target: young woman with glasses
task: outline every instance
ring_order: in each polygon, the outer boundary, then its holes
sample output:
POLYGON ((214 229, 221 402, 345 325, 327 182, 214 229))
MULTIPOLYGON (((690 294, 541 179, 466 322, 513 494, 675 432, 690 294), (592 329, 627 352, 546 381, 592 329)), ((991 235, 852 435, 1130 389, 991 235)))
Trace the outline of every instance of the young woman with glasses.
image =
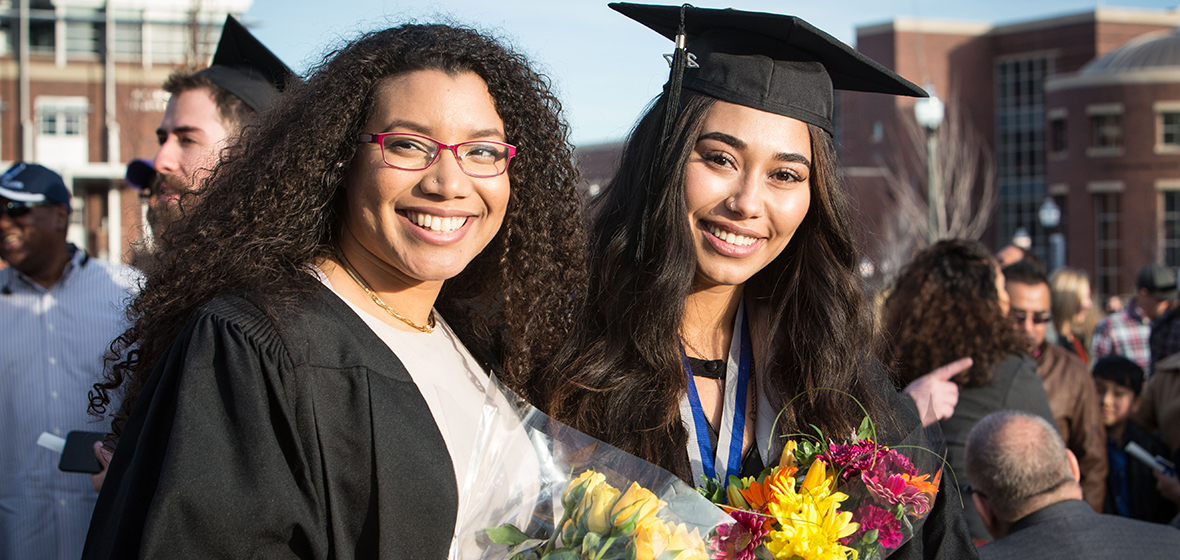
POLYGON ((136 323, 115 343, 120 360, 92 400, 97 413, 121 394, 112 425, 116 447, 88 536, 86 558, 170 557, 443 558, 447 552, 491 366, 510 387, 521 388, 568 334, 571 303, 583 292, 584 264, 575 170, 558 101, 522 57, 476 31, 440 25, 407 25, 365 35, 332 54, 246 130, 214 172, 201 204, 177 228, 173 244, 130 309, 136 323))

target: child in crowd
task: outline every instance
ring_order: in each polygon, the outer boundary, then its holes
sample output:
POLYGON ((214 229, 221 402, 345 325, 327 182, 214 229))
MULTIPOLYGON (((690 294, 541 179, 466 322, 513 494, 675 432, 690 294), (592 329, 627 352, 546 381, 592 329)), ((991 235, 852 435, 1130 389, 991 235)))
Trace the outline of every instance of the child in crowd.
POLYGON ((1095 364, 1093 372, 1101 405, 1101 412, 1107 435, 1108 471, 1104 512, 1152 522, 1169 523, 1177 513, 1177 506, 1163 496, 1157 486, 1157 477, 1153 476, 1151 468, 1128 453, 1125 448, 1129 442, 1135 442, 1153 455, 1168 457, 1172 454, 1159 438, 1133 423, 1127 419, 1138 407, 1137 399, 1143 384, 1144 372, 1136 363, 1122 356, 1112 355, 1103 358, 1095 364))

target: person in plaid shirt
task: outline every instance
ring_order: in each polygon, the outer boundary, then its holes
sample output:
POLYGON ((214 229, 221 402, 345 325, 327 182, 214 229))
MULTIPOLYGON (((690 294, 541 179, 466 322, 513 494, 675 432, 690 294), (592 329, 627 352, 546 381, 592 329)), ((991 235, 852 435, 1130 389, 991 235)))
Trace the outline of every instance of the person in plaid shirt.
POLYGON ((1091 343, 1091 354, 1095 360, 1108 355, 1121 355, 1135 362, 1146 371, 1150 371, 1152 360, 1152 351, 1149 343, 1153 321, 1165 314, 1177 299, 1177 278, 1175 269, 1161 265, 1151 264, 1144 267, 1138 275, 1136 296, 1120 311, 1108 315, 1097 324, 1091 343))

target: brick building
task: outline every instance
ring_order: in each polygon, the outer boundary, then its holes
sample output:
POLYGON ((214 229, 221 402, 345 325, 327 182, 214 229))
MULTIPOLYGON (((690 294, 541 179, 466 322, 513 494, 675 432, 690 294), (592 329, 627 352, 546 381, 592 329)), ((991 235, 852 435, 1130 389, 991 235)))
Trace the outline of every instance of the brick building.
MULTIPOLYGON (((929 84, 947 104, 949 116, 960 115, 964 133, 980 140, 994 158, 996 205, 992 224, 982 240, 992 246, 1004 245, 1021 226, 1031 233, 1034 251, 1048 260, 1050 235, 1040 225, 1036 212, 1048 196, 1055 197, 1063 212, 1065 264, 1083 268, 1095 278, 1095 292, 1109 294, 1133 289, 1135 271, 1148 261, 1180 258, 1180 198, 1170 194, 1180 187, 1180 113, 1180 59, 1180 42, 1170 33, 1180 22, 1180 12, 1098 7, 1095 11, 1005 25, 901 19, 857 29, 857 49, 918 84, 929 84), (1050 127, 1065 127, 1060 139, 1050 134, 1050 127), (1063 142, 1051 150, 1048 142, 1063 142)), ((865 229, 861 242, 868 256, 878 259, 888 250, 890 223, 898 204, 884 177, 924 146, 906 135, 913 127, 913 99, 844 92, 840 95, 837 137, 848 183, 858 203, 865 229)), ((924 195, 924 174, 911 185, 924 195)))
POLYGON ((69 239, 95 256, 112 261, 125 260, 132 244, 142 236, 143 215, 137 191, 124 187, 125 163, 134 157, 151 158, 156 150, 155 128, 159 125, 169 96, 160 87, 168 75, 180 67, 206 66, 215 48, 227 13, 241 15, 251 6, 253 0, 103 0, 0 0, 0 171, 17 160, 40 163, 60 173, 72 191, 74 210, 69 239))

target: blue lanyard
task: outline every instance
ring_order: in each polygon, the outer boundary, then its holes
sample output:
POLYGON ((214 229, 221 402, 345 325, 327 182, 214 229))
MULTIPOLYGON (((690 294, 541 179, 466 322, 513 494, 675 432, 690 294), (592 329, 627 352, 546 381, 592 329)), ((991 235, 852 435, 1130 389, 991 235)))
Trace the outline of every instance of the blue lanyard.
MULTIPOLYGON (((699 455, 701 472, 697 472, 694 464, 694 476, 704 475, 719 480, 724 489, 730 476, 740 476, 741 454, 744 437, 749 379, 752 363, 752 346, 748 329, 748 321, 742 309, 738 309, 742 328, 734 333, 739 339, 739 359, 735 369, 733 361, 733 344, 728 358, 726 379, 724 415, 727 410, 732 413, 730 417, 724 418, 718 433, 718 455, 727 464, 724 473, 716 470, 716 459, 710 445, 709 426, 697 391, 689 362, 682 349, 682 366, 687 376, 688 402, 690 406, 695 437, 690 437, 690 463, 695 463, 696 457, 692 457, 691 440, 695 440, 699 455), (725 420, 731 420, 732 428, 726 432, 725 420)), ((703 484, 698 480, 694 480, 694 484, 703 484)))

